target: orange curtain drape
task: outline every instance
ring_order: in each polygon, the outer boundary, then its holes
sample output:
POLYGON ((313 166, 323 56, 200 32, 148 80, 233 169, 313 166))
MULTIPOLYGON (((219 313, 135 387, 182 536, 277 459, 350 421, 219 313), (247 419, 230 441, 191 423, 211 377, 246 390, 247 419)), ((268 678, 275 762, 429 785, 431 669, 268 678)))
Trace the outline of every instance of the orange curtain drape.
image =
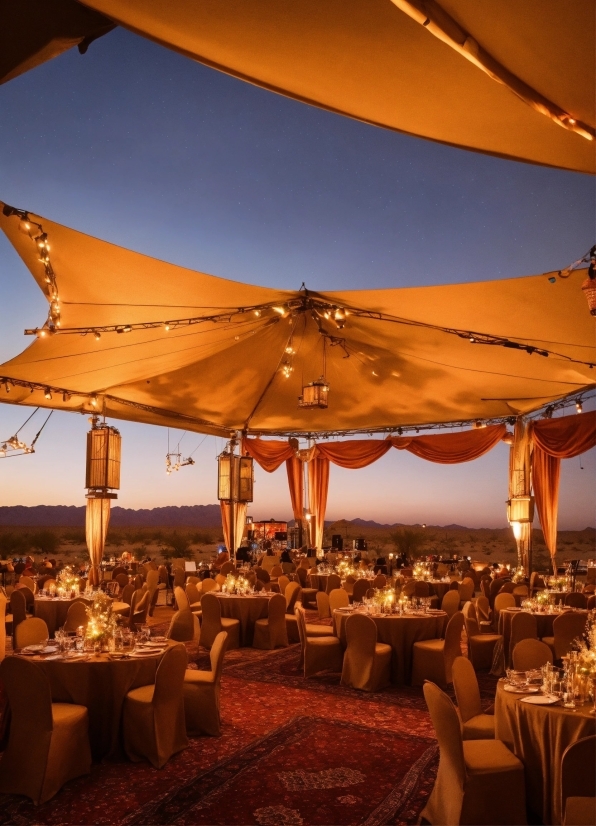
POLYGON ((302 520, 303 516, 304 501, 303 490, 303 462, 295 455, 291 458, 286 460, 286 467, 293 514, 296 521, 302 520))
POLYGON ((258 438, 243 438, 242 443, 243 452, 247 453, 266 471, 271 473, 278 469, 284 461, 292 458, 295 454, 295 450, 288 441, 270 440, 272 441, 264 441, 258 438))
POLYGON ((247 503, 243 502, 235 502, 235 521, 234 542, 235 548, 230 547, 232 539, 230 529, 230 503, 226 501, 220 501, 220 505, 222 522, 222 529, 224 538, 224 542, 230 554, 235 556, 236 549, 240 546, 244 534, 246 522, 247 503))
POLYGON ((344 468, 353 469, 363 468, 378 460, 390 450, 392 445, 390 440, 350 440, 339 442, 316 443, 315 455, 327 459, 335 464, 344 468))
POLYGON ((546 543, 550 553, 554 571, 556 567, 557 533, 560 463, 561 458, 572 458, 596 446, 596 410, 582 414, 542 420, 530 423, 530 437, 533 443, 532 462, 532 476, 536 507, 546 543))
POLYGON ((324 527, 329 481, 329 458, 315 457, 308 464, 309 508, 313 516, 311 520, 311 545, 321 550, 323 542, 324 527))
POLYGON ((500 424, 461 432, 445 433, 412 437, 392 437, 390 441, 398 449, 404 449, 423 459, 437 463, 448 464, 460 463, 475 460, 495 447, 502 439, 506 432, 506 424, 500 424))

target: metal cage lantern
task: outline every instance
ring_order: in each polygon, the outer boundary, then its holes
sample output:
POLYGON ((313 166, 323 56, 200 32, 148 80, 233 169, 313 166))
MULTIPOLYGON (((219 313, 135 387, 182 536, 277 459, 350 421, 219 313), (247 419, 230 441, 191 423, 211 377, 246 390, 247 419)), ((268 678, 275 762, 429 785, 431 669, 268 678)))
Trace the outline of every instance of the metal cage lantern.
POLYGON ((225 451, 218 458, 218 499, 222 501, 253 502, 253 457, 237 456, 225 451))
POLYGON ((581 288, 583 291, 587 301, 590 313, 592 316, 596 316, 596 278, 587 278, 583 283, 581 288))
MULTIPOLYGON (((117 429, 104 424, 98 426, 94 421, 92 428, 87 434, 86 476, 85 485, 91 492, 101 492, 107 495, 107 490, 118 490, 120 486, 121 442, 121 435, 117 429)), ((112 494, 109 498, 116 498, 116 494, 112 494)))
POLYGON ((303 392, 298 401, 298 406, 302 408, 313 408, 326 409, 328 406, 328 400, 329 386, 323 377, 303 387, 303 392))
POLYGON ((534 497, 530 496, 513 497, 507 501, 507 518, 510 523, 532 523, 534 516, 534 497))

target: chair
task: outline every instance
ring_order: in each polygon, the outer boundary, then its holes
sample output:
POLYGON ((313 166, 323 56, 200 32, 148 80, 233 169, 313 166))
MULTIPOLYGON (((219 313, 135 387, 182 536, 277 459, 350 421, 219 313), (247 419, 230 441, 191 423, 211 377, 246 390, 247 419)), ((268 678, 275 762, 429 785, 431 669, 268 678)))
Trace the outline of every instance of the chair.
POLYGON ((563 754, 561 766, 561 795, 563 819, 563 826, 590 826, 596 822, 596 736, 591 736, 580 739, 568 746, 563 754))
POLYGON ((385 588, 387 583, 387 579, 385 575, 378 573, 374 578, 372 582, 372 587, 378 589, 385 588))
POLYGON ((357 580, 354 584, 352 596, 352 603, 361 603, 366 596, 369 586, 368 579, 362 578, 357 580))
POLYGON ((438 772, 432 792, 421 816, 435 826, 450 826, 454 824, 499 824, 503 826, 526 824, 524 767, 516 756, 500 740, 463 740, 459 717, 451 700, 441 689, 428 681, 424 686, 424 694, 439 744, 440 759, 438 772))
MULTIPOLYGON (((316 596, 318 592, 318 588, 308 587, 308 571, 304 568, 300 567, 295 571, 302 589, 302 601, 304 605, 312 602, 316 600, 316 596)), ((285 589, 281 585, 281 580, 285 578, 281 576, 277 583, 280 584, 280 591, 283 593, 285 589)))
POLYGON ((346 591, 341 588, 337 588, 328 593, 331 616, 335 610, 342 607, 347 607, 349 604, 349 597, 346 591))
POLYGON ((402 593, 407 597, 412 597, 415 595, 416 587, 416 581, 410 578, 405 584, 402 589, 402 593))
POLYGON ((19 586, 23 586, 29 588, 33 595, 36 591, 36 585, 34 580, 30 577, 26 575, 21 575, 19 579, 19 586))
POLYGON ((494 650, 496 644, 503 639, 502 635, 494 634, 480 633, 480 629, 477 621, 475 609, 472 603, 469 602, 464 605, 463 611, 466 633, 468 640, 468 654, 475 670, 491 669, 494 650))
POLYGON ((34 594, 32 590, 27 586, 23 585, 21 588, 20 586, 16 589, 25 597, 26 607, 26 611, 31 614, 34 612, 34 594))
POLYGON ((202 581, 202 595, 208 593, 213 590, 217 590, 217 583, 212 578, 207 578, 202 581))
POLYGON ((228 649, 240 648, 240 623, 238 619, 230 618, 223 618, 221 615, 221 607, 219 599, 213 593, 208 593, 203 596, 201 603, 203 612, 200 636, 200 645, 206 648, 211 648, 217 635, 222 631, 228 632, 228 649))
POLYGON ((319 591, 316 596, 317 607, 319 618, 323 619, 331 617, 330 605, 329 596, 325 592, 319 591))
POLYGON ((543 642, 536 639, 527 638, 518 642, 512 650, 512 660, 513 668, 518 671, 526 671, 538 669, 547 663, 553 663, 553 654, 551 648, 543 642))
POLYGON ((450 618, 447 625, 444 639, 432 639, 415 642, 413 646, 413 660, 412 685, 422 685, 426 679, 444 687, 452 681, 452 666, 455 659, 461 656, 461 639, 464 623, 464 618, 461 612, 457 611, 450 618))
POLYGON ((186 574, 184 569, 178 568, 173 569, 173 587, 184 587, 185 583, 186 574))
POLYGON ((81 601, 75 601, 69 606, 63 628, 64 633, 76 633, 78 628, 82 626, 86 627, 88 622, 87 611, 87 604, 81 601))
POLYGON ((574 639, 582 637, 585 629, 587 618, 587 614, 571 612, 571 611, 562 614, 556 617, 553 623, 553 629, 554 635, 551 637, 543 637, 542 642, 546 643, 553 651, 555 660, 560 659, 567 654, 574 639))
POLYGON ((15 646, 18 651, 30 645, 36 645, 47 641, 49 637, 49 633, 48 626, 42 618, 32 617, 26 619, 17 626, 15 633, 15 646))
POLYGON ((8 602, 3 589, 0 589, 0 661, 1 663, 6 654, 6 624, 9 620, 10 615, 7 616, 6 609, 8 602))
POLYGON ((489 601, 492 609, 494 606, 494 600, 505 584, 505 580, 498 578, 500 579, 493 579, 490 584, 489 593, 489 601))
POLYGON ((0 792, 28 796, 37 806, 52 798, 67 781, 91 771, 91 757, 88 733, 88 713, 86 707, 68 703, 52 703, 50 682, 39 665, 17 657, 7 657, 0 666, 0 676, 7 694, 11 712, 11 722, 8 744, 0 761, 0 792))
POLYGON ((512 659, 512 654, 515 647, 519 642, 525 639, 538 639, 537 624, 537 618, 532 614, 523 611, 514 614, 511 620, 511 625, 509 651, 509 663, 512 659))
POLYGON ((596 607, 596 595, 592 595, 587 597, 587 609, 590 610, 594 610, 596 607))
POLYGON ((285 575, 281 575, 278 579, 277 583, 280 590, 279 593, 284 594, 285 593, 285 589, 291 580, 285 575))
POLYGON ((130 760, 137 763, 146 758, 155 768, 162 768, 171 756, 188 746, 188 740, 186 735, 183 687, 187 663, 187 656, 185 647, 179 643, 170 647, 165 651, 157 668, 154 684, 138 687, 128 692, 125 699, 122 713, 124 749, 130 760))
POLYGON ((113 569, 112 574, 112 578, 115 579, 121 574, 126 575, 126 570, 127 569, 122 566, 117 566, 113 569))
POLYGON ((338 638, 330 634, 325 636, 311 637, 307 635, 304 609, 300 606, 295 609, 296 622, 301 646, 301 663, 304 667, 304 674, 305 678, 312 676, 322 671, 341 671, 343 658, 341 644, 338 638))
POLYGON ((147 614, 149 606, 149 590, 143 591, 139 589, 134 592, 131 603, 131 607, 128 616, 128 625, 133 631, 136 627, 136 625, 142 625, 146 623, 147 614))
POLYGON ((488 599, 485 595, 481 595, 476 598, 475 605, 476 615, 479 627, 481 633, 489 633, 493 630, 492 625, 490 604, 488 599))
POLYGON ((294 563, 290 562, 283 562, 281 565, 283 571, 285 575, 289 576, 290 575, 296 571, 296 567, 294 563))
POLYGON ((187 582, 185 592, 189 605, 191 611, 200 613, 201 606, 200 605, 202 594, 194 583, 190 582, 187 582))
POLYGON ((490 585, 491 581, 490 578, 482 577, 480 581, 480 589, 483 595, 489 600, 490 594, 490 585))
POLYGON ((482 740, 495 738, 495 715, 483 713, 478 683, 473 665, 467 658, 460 656, 455 659, 452 667, 453 685, 462 726, 462 734, 463 740, 482 740))
POLYGON ((504 592, 500 592, 495 598, 493 607, 496 627, 498 627, 498 623, 500 611, 506 608, 516 607, 515 597, 510 593, 504 592))
POLYGON ((341 684, 369 692, 379 691, 388 685, 390 681, 391 660, 392 652, 391 646, 386 644, 377 642, 377 628, 374 620, 363 614, 356 613, 349 616, 346 621, 345 628, 347 646, 344 656, 341 680, 341 684))
POLYGON ((441 604, 442 610, 446 612, 450 618, 452 616, 459 611, 460 599, 459 591, 454 590, 449 590, 445 592, 441 604))
POLYGON ((13 647, 16 647, 15 640, 15 634, 17 626, 27 618, 25 597, 20 590, 13 590, 10 595, 10 612, 12 616, 12 625, 13 647))
POLYGON ((220 570, 220 574, 225 576, 235 570, 234 562, 229 561, 222 564, 220 570))
POLYGON ((294 609, 296 601, 300 598, 301 588, 297 582, 291 582, 285 587, 286 613, 293 616, 294 609))
POLYGON ((581 609, 587 609, 587 598, 584 594, 576 592, 571 592, 566 595, 564 603, 567 606, 576 608, 581 609))
POLYGON ((536 591, 543 590, 545 587, 545 582, 544 577, 540 574, 534 570, 530 577, 530 595, 533 596, 536 591))
POLYGON ((226 632, 220 632, 215 638, 210 651, 210 671, 187 669, 184 676, 183 691, 186 731, 189 736, 196 736, 204 734, 218 737, 221 733, 220 694, 221 678, 228 636, 226 632))
POLYGON ((226 579, 227 578, 220 573, 215 576, 215 580, 214 580, 219 589, 225 584, 226 579))
POLYGON ((257 580, 262 582, 266 585, 270 583, 270 576, 268 571, 261 567, 257 567, 256 574, 257 580))
POLYGON ((174 586, 174 594, 176 606, 178 610, 190 610, 190 602, 184 589, 179 586, 174 586))
POLYGON ((473 597, 475 592, 475 585, 473 580, 469 577, 465 577, 459 585, 458 589, 460 598, 460 602, 463 603, 470 601, 473 597))
POLYGON ((330 594, 332 590, 341 588, 341 578, 336 574, 330 574, 327 579, 327 583, 326 590, 327 594, 330 594))
POLYGON ((269 600, 268 617, 256 620, 254 628, 253 647, 259 649, 273 649, 277 647, 287 647, 289 643, 286 622, 286 602, 285 597, 281 594, 276 594, 269 600))
POLYGON ((283 575, 283 570, 281 566, 282 565, 276 564, 277 565, 273 566, 270 572, 270 578, 272 579, 276 579, 281 576, 283 575))
POLYGON ((428 582, 424 581, 415 581, 414 593, 414 597, 419 598, 426 598, 430 597, 431 593, 430 586, 428 582))
POLYGON ((200 636, 200 628, 198 619, 189 609, 181 611, 174 612, 166 637, 178 642, 185 642, 198 641, 200 636))
POLYGON ((514 597, 521 599, 526 599, 529 595, 529 590, 527 585, 523 584, 514 587, 513 592, 514 597))

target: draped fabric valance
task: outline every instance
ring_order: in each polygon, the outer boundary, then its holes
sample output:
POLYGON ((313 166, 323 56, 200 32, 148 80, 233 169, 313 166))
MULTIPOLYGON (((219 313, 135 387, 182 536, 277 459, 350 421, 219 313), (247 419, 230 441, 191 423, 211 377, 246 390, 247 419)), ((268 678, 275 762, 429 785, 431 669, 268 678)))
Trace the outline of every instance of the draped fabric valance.
POLYGON ((502 424, 468 431, 409 437, 394 437, 382 440, 374 439, 359 439, 316 443, 309 451, 298 451, 287 441, 244 438, 242 442, 243 451, 253 457, 260 467, 269 472, 274 472, 285 460, 294 516, 296 520, 302 517, 303 498, 302 489, 302 473, 303 461, 308 464, 309 492, 309 507, 313 515, 310 541, 318 548, 322 546, 329 479, 329 462, 350 469, 364 468, 381 458, 393 447, 410 452, 429 461, 444 464, 451 464, 470 461, 479 457, 493 448, 505 435, 506 427, 502 424))
POLYGON ((560 463, 561 458, 572 458, 596 446, 596 410, 581 414, 531 422, 529 426, 530 438, 533 446, 532 459, 532 477, 536 507, 546 543, 555 569, 555 559, 557 548, 557 533, 560 463))

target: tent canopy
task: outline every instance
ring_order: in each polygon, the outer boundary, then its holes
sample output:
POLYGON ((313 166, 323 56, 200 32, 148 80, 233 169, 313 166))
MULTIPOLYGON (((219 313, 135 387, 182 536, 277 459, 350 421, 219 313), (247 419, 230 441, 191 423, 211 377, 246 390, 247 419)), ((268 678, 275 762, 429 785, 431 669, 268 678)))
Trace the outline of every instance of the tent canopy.
POLYGON ((12 208, 3 207, 0 225, 46 295, 55 289, 59 304, 51 310, 56 332, 37 339, 20 355, 0 366, 3 402, 103 413, 108 416, 226 436, 234 429, 266 434, 323 433, 474 420, 524 414, 548 402, 594 387, 596 356, 593 321, 580 288, 586 271, 575 271, 567 278, 542 275, 496 281, 431 287, 314 293, 276 290, 238 283, 165 263, 94 238, 29 213, 28 224, 12 208), (328 409, 298 408, 302 386, 324 374, 330 387, 328 409), (36 239, 46 233, 54 281, 49 284, 36 239))
POLYGON ((26 4, 5 3, 8 24, 0 30, 0 81, 8 80, 80 42, 85 44, 109 30, 115 23, 214 68, 276 92, 377 125, 488 154, 583 172, 596 172, 595 114, 594 37, 595 9, 593 0, 500 0, 490 3, 465 0, 300 0, 285 4, 275 0, 90 0, 33 0, 26 4))

